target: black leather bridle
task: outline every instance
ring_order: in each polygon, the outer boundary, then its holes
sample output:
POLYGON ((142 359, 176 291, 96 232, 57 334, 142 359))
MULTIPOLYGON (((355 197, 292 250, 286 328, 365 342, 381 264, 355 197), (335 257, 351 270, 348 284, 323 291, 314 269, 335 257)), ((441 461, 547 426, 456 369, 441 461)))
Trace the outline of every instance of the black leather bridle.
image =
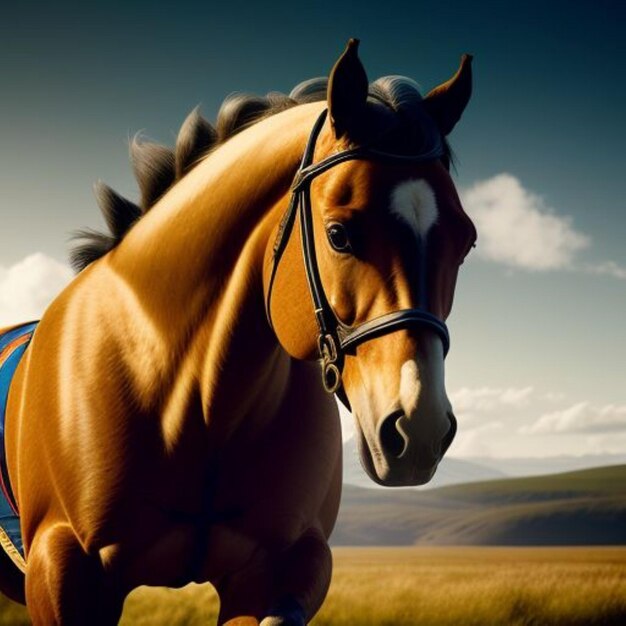
POLYGON ((345 354, 354 354, 356 346, 369 340, 408 327, 416 325, 428 328, 436 333, 442 341, 445 356, 448 352, 450 343, 449 332, 445 323, 424 308, 412 308, 393 311, 355 326, 346 325, 338 318, 327 299, 322 283, 316 256, 310 188, 313 179, 340 163, 357 159, 407 163, 438 159, 444 154, 441 139, 427 152, 415 155, 401 155, 388 153, 362 146, 336 153, 317 163, 312 163, 316 142, 327 116, 325 109, 317 120, 309 137, 302 160, 291 187, 292 195, 288 208, 281 221, 273 251, 273 262, 266 298, 266 312, 271 326, 271 298, 274 281, 281 258, 290 238, 297 214, 299 210, 302 249, 307 280, 312 299, 319 332, 317 341, 322 369, 322 379, 325 390, 330 393, 335 393, 349 410, 350 405, 342 385, 342 372, 345 354))

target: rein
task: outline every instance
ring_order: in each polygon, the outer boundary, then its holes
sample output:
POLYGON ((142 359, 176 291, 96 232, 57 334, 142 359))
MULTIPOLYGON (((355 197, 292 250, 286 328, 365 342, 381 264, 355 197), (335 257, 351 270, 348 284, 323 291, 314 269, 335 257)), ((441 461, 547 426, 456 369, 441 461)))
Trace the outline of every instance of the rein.
POLYGON ((270 304, 273 286, 279 264, 290 238, 298 212, 301 234, 301 244, 307 280, 314 307, 318 330, 317 344, 321 361, 323 386, 328 393, 335 393, 349 411, 350 405, 342 383, 342 372, 346 353, 354 355, 357 346, 371 339, 414 325, 425 327, 435 332, 442 341, 445 356, 449 350, 450 342, 449 332, 445 323, 424 308, 409 308, 390 312, 354 326, 346 325, 339 319, 328 301, 323 287, 316 256, 310 189, 311 182, 318 176, 340 163, 357 159, 407 163, 433 160, 444 155, 441 140, 429 151, 416 155, 400 155, 379 151, 365 146, 361 146, 334 154, 317 163, 312 163, 316 142, 327 116, 325 109, 315 123, 308 140, 302 160, 291 187, 292 194, 289 206, 281 221, 273 251, 273 264, 266 299, 266 314, 272 327, 270 304))

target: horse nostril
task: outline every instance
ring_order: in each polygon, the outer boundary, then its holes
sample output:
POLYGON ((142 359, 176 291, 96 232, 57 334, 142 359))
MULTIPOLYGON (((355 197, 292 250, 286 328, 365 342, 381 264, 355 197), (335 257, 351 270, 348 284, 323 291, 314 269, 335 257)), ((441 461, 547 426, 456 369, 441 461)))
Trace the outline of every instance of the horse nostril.
POLYGON ((383 420, 379 428, 379 439, 382 450, 392 456, 398 458, 402 457, 408 446, 408 440, 398 427, 398 422, 404 415, 404 411, 395 411, 383 420))

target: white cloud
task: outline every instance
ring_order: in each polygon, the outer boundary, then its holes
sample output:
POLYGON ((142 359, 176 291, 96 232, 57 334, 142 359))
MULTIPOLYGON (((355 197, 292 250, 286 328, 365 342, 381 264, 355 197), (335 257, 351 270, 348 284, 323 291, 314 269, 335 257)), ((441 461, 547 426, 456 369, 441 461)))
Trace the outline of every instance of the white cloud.
POLYGON ((73 273, 68 266, 41 253, 34 253, 15 264, 7 268, 0 266, 0 327, 40 318, 46 307, 50 302, 73 277, 73 273))
POLYGON ((626 448, 626 432, 620 433, 613 432, 607 433, 587 435, 584 440, 588 454, 617 455, 623 455, 626 448))
POLYGON ((498 262, 512 267, 538 271, 571 268, 577 252, 591 244, 589 238, 572 227, 570 218, 558 215, 546 205, 541 197, 524 188, 517 178, 507 173, 502 173, 484 181, 480 181, 462 193, 464 207, 475 222, 479 233, 477 254, 487 260, 498 262))
POLYGON ((529 402, 533 393, 533 386, 511 387, 507 388, 491 387, 470 388, 466 387, 461 388, 450 394, 450 398, 456 415, 468 418, 475 414, 502 409, 517 409, 526 406, 529 402))
POLYGON ((593 265, 589 265, 584 268, 587 273, 598 275, 607 275, 617 279, 626 280, 626 268, 612 261, 607 261, 602 263, 593 265))
POLYGON ((464 458, 473 457, 494 457, 494 450, 498 445, 496 440, 494 440, 494 436, 504 429, 502 422, 495 420, 483 424, 475 428, 470 429, 464 428, 459 430, 450 448, 449 453, 451 456, 464 458))
POLYGON ((574 433, 599 433, 615 431, 626 431, 626 405, 609 404, 602 407, 595 407, 587 402, 580 402, 562 410, 544 414, 531 425, 520 428, 519 432, 527 434, 574 433))
MULTIPOLYGON (((575 402, 568 393, 529 386, 493 386, 456 388, 449 396, 459 425, 456 437, 448 453, 454 457, 549 457, 561 455, 595 455, 607 453, 623 453, 626 448, 626 404, 619 398, 611 404, 596 405, 588 401, 575 402)), ((340 406, 344 442, 354 437, 354 419, 344 408, 340 406)))
POLYGON ((543 394, 543 399, 551 403, 555 403, 562 402, 566 398, 566 394, 562 392, 554 392, 550 391, 543 394))

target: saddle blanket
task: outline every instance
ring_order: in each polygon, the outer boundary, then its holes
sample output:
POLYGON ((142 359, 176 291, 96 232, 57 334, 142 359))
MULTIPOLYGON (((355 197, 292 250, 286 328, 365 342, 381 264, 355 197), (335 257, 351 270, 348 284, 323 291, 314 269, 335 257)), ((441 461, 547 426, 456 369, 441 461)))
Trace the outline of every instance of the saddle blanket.
POLYGON ((38 322, 32 322, 0 331, 0 545, 19 569, 24 572, 26 567, 18 510, 10 483, 7 469, 5 443, 5 421, 7 401, 11 382, 17 367, 30 342, 38 322))

